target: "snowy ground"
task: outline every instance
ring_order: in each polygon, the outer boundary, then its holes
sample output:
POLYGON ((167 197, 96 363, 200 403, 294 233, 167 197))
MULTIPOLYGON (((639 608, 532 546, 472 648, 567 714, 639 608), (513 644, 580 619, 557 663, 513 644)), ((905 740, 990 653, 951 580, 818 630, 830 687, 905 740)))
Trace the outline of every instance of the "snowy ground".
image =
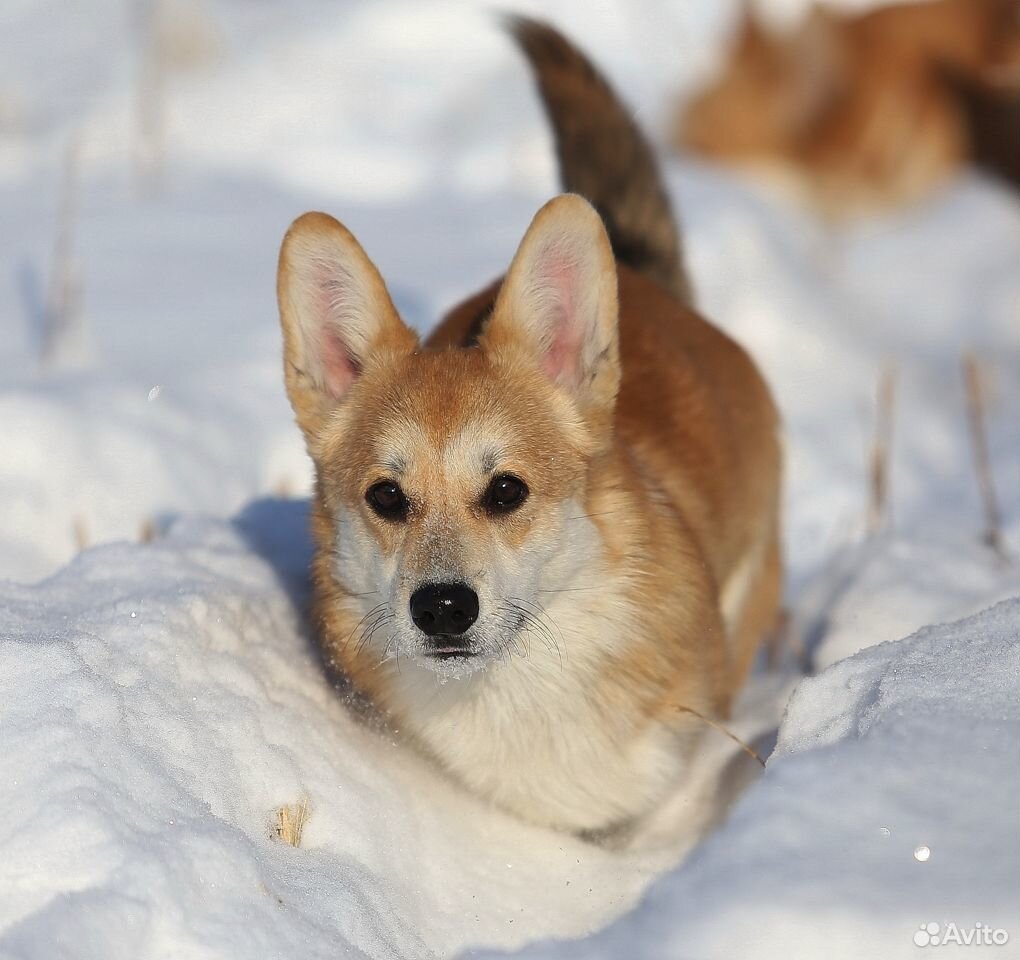
MULTIPOLYGON (((281 388, 273 277, 278 240, 297 212, 322 207, 344 219, 378 262, 408 320, 426 329, 446 305, 504 269, 531 214, 555 188, 548 139, 521 65, 479 5, 447 0, 257 3, 163 0, 169 26, 147 29, 144 4, 8 0, 0 11, 0 574, 0 720, 0 957, 444 957, 593 934, 580 944, 524 947, 526 957, 912 957, 921 923, 1002 926, 1011 939, 989 955, 1020 956, 1020 854, 1017 830, 1020 606, 1012 602, 952 625, 1020 592, 1018 565, 985 549, 959 363, 964 350, 980 359, 987 395, 987 424, 1008 552, 1020 553, 1020 203, 990 183, 968 176, 921 209, 835 231, 724 173, 673 158, 667 168, 687 230, 692 269, 704 309, 759 357, 784 408, 789 462, 787 524, 792 635, 819 673, 796 686, 765 774, 744 793, 727 822, 681 864, 689 835, 621 854, 524 826, 476 805, 384 733, 354 722, 321 672, 301 619, 308 467, 281 388), (877 382, 895 368, 889 518, 880 536, 864 537, 877 382), (78 277, 80 324, 47 365, 39 362, 53 277, 78 277), (299 850, 269 839, 274 809, 307 800, 312 811, 299 850), (77 142, 71 217, 61 215, 69 143, 77 142), (154 84, 145 43, 162 44, 167 64, 154 84), (157 158, 159 172, 139 179, 139 155, 157 158), (62 234, 72 255, 53 255, 62 234)), ((663 129, 672 97, 712 67, 733 3, 558 0, 514 6, 546 10, 606 66, 652 131, 663 129)), ((753 683, 733 725, 750 740, 776 727, 796 677, 761 675, 753 683)), ((723 741, 705 761, 706 774, 746 781, 755 765, 723 741)), ((777 17, 798 4, 768 0, 777 17)))

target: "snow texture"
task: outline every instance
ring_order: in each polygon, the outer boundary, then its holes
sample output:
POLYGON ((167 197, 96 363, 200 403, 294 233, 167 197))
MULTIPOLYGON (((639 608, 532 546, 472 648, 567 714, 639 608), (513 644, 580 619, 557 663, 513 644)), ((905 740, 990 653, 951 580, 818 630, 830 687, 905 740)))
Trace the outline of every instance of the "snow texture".
POLYGON ((43 585, 1 588, 5 622, 0 693, 4 775, 0 790, 6 813, 0 839, 0 954, 20 957, 131 958, 167 956, 276 957, 448 957, 474 941, 513 945, 533 933, 581 933, 630 905, 663 856, 622 858, 568 837, 552 835, 483 809, 398 745, 394 735, 359 726, 326 678, 300 621, 308 547, 303 505, 265 500, 249 508, 236 524, 187 520, 149 549, 118 545, 93 549, 43 585), (275 809, 307 800, 311 811, 299 850, 270 838, 275 809))

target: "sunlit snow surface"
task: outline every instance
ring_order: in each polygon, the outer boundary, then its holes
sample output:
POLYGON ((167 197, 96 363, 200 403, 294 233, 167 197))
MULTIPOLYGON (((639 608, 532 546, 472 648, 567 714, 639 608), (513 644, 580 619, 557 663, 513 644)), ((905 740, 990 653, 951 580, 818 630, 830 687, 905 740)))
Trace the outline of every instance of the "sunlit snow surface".
MULTIPOLYGON (((689 838, 681 830, 648 849, 616 853, 517 823, 467 797, 386 732, 356 722, 323 672, 304 628, 307 462, 283 394, 273 287, 277 245, 288 222, 304 209, 324 208, 346 221, 378 263, 406 319, 425 330, 445 307, 504 269, 533 212, 556 189, 549 140, 523 68, 481 5, 439 0, 277 4, 183 0, 169 6, 213 43, 207 60, 167 77, 162 175, 140 184, 136 172, 141 10, 127 3, 9 0, 0 13, 0 577, 0 626, 0 956, 25 958, 288 957, 442 957, 540 942, 526 956, 783 958, 915 956, 914 933, 926 922, 1003 925, 1011 941, 988 955, 1020 957, 1017 835, 1020 607, 1006 603, 962 623, 942 626, 1020 592, 1018 569, 985 549, 959 360, 969 349, 984 366, 989 437, 1009 552, 1020 553, 1020 203, 988 182, 966 176, 922 208, 836 230, 726 174, 674 158, 666 161, 703 309, 758 357, 784 410, 788 462, 786 517, 792 632, 821 673, 796 687, 765 775, 744 794, 728 822, 678 867, 689 838), (85 336, 49 371, 37 368, 68 142, 80 142, 72 236, 85 336), (889 531, 863 540, 876 385, 886 368, 896 369, 889 531), (270 838, 275 809, 306 800, 312 810, 298 850, 270 838), (592 934, 576 946, 550 942, 592 934)), ((658 137, 678 93, 713 68, 734 4, 705 0, 559 1, 519 5, 546 12, 593 53, 658 137)), ((733 725, 761 746, 783 713, 791 677, 757 676, 733 725)), ((706 761, 747 780, 753 761, 712 738, 706 761)), ((778 18, 794 5, 768 0, 778 18)))

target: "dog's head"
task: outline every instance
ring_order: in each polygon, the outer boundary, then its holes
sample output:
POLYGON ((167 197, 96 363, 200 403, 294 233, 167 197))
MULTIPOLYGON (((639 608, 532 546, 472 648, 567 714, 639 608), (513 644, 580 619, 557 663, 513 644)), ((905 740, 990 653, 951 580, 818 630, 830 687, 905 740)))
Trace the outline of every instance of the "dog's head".
POLYGON ((377 658, 411 657, 442 674, 471 671, 512 649, 523 627, 530 623, 541 633, 543 593, 569 583, 578 554, 590 555, 591 524, 579 521, 589 464, 608 444, 619 381, 616 270, 608 239, 598 214, 581 198, 565 194, 540 210, 517 252, 476 347, 426 351, 398 316, 379 273, 350 232, 326 214, 308 213, 292 224, 282 246, 278 283, 288 393, 317 471, 318 549, 326 555, 337 601, 364 618, 348 640, 377 658))

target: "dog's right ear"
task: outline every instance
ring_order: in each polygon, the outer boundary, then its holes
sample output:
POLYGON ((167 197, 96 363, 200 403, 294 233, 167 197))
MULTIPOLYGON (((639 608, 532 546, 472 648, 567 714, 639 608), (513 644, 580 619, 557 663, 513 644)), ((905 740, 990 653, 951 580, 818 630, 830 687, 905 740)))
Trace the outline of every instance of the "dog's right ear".
POLYGON ((400 319, 379 272, 350 232, 339 222, 326 214, 311 212, 299 217, 289 228, 281 247, 277 283, 278 301, 283 332, 286 388, 298 422, 309 441, 314 438, 369 363, 415 350, 418 344, 417 337, 400 319))
POLYGON ((609 439, 621 374, 619 358, 617 270, 609 239, 601 217, 588 201, 577 195, 564 194, 550 200, 535 216, 517 251, 498 294, 491 316, 480 341, 484 349, 496 356, 526 356, 574 400, 603 443, 609 439))

